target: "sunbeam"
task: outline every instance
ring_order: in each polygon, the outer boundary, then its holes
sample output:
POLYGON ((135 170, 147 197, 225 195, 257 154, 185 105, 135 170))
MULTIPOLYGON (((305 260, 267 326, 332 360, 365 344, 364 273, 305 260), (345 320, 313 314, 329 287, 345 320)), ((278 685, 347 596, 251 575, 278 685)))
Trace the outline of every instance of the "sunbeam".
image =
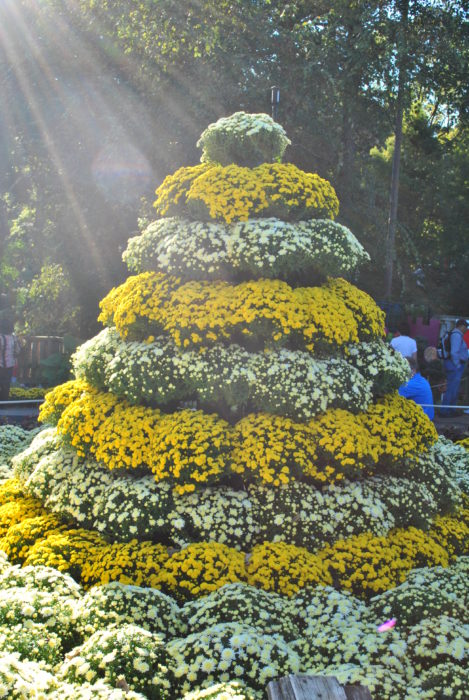
MULTIPOLYGON (((115 64, 107 55, 103 60, 99 34, 95 42, 85 40, 76 28, 68 25, 64 12, 47 13, 47 21, 40 24, 40 32, 30 30, 32 25, 43 19, 39 13, 44 11, 37 2, 20 3, 11 0, 0 3, 0 47, 4 55, 9 75, 3 76, 0 83, 5 139, 15 133, 15 125, 20 122, 27 133, 41 143, 55 172, 71 215, 76 223, 76 231, 103 286, 109 287, 113 281, 108 274, 86 207, 79 199, 76 188, 87 172, 88 188, 93 185, 111 205, 136 205, 143 193, 150 191, 157 178, 149 161, 138 145, 149 121, 144 107, 132 89, 119 80, 115 64), (6 84, 8 79, 14 84, 18 99, 12 99, 6 84), (18 105, 25 106, 26 114, 18 115, 18 105)), ((150 135, 145 133, 146 141, 150 143, 150 135)))
MULTIPOLYGON (((44 57, 37 39, 31 33, 28 27, 25 9, 20 7, 18 3, 9 2, 3 4, 2 11, 3 16, 0 28, 0 40, 24 97, 30 109, 52 162, 63 184, 63 190, 77 223, 78 229, 95 264, 97 270, 104 272, 104 268, 95 244, 92 233, 77 201, 72 183, 56 143, 55 135, 49 127, 46 114, 37 96, 38 92, 55 94, 64 106, 65 100, 60 87, 44 57), (23 57, 20 52, 21 45, 14 39, 21 35, 25 46, 35 58, 37 63, 36 79, 39 85, 34 85, 30 72, 26 70, 23 57)), ((57 26, 52 33, 57 41, 57 26)))

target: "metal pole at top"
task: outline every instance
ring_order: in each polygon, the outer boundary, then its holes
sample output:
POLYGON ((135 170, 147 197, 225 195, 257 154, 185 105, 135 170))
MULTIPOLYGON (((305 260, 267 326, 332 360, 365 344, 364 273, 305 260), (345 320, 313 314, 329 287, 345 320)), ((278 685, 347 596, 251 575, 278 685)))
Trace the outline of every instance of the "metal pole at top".
POLYGON ((278 113, 278 108, 280 100, 280 90, 277 86, 272 86, 271 91, 272 118, 273 120, 277 121, 278 113))

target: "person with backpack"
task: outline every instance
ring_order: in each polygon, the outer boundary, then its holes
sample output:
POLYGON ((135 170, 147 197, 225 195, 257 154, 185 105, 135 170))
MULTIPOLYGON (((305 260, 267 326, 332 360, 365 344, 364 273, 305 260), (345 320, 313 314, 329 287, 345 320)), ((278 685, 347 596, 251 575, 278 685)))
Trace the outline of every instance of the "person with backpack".
POLYGON ((456 408, 460 384, 468 359, 468 348, 464 340, 464 334, 468 328, 468 324, 466 320, 462 318, 457 320, 455 328, 442 339, 440 351, 444 364, 446 376, 446 390, 442 397, 442 407, 439 412, 442 416, 458 415, 461 412, 456 408))
POLYGON ((21 348, 20 344, 13 332, 13 322, 8 318, 0 319, 0 401, 9 401, 10 384, 17 357, 21 348))

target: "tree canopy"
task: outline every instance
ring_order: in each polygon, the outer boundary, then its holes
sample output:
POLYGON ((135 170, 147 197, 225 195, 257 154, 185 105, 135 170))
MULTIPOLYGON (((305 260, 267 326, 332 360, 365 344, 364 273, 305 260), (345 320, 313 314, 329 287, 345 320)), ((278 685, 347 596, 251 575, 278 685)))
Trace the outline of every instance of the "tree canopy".
POLYGON ((300 167, 330 179, 341 200, 340 221, 351 228, 373 256, 357 283, 380 300, 386 294, 384 269, 391 255, 394 265, 391 292, 393 299, 426 304, 443 313, 467 313, 469 259, 466 227, 468 154, 468 2, 461 0, 298 0, 193 0, 59 1, 10 0, 0 4, 0 86, 2 105, 0 131, 0 273, 1 306, 12 302, 34 332, 55 319, 55 333, 72 330, 83 337, 94 332, 98 299, 125 275, 121 255, 126 239, 137 231, 139 218, 153 217, 150 205, 155 187, 176 167, 198 163, 200 155, 193 146, 208 123, 237 110, 270 112, 270 87, 275 84, 282 90, 278 117, 292 141, 285 157, 300 167), (59 288, 66 291, 67 303, 59 305, 63 312, 42 320, 33 303, 39 294, 53 297, 59 288), (391 175, 398 146, 400 158, 394 241, 389 245, 391 175))

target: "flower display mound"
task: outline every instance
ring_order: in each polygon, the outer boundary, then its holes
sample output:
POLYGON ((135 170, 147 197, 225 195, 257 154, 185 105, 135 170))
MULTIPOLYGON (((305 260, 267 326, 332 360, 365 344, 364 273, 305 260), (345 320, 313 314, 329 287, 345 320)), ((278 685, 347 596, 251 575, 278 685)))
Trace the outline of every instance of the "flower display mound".
MULTIPOLYGON (((464 623, 467 617, 467 603, 459 597, 447 587, 443 589, 432 587, 425 587, 420 584, 413 583, 407 580, 402 586, 389 590, 370 601, 370 606, 378 618, 387 619, 395 618, 399 620, 399 625, 407 628, 419 623, 423 619, 427 619, 440 616, 444 612, 464 623)), ((467 588, 461 576, 461 589, 467 588)), ((459 576, 455 576, 456 591, 459 576)))
POLYGON ((12 457, 16 454, 27 448, 34 436, 38 433, 39 429, 31 430, 25 430, 19 426, 6 424, 7 425, 0 425, 0 466, 9 465, 12 457))
POLYGON ((170 697, 171 684, 168 678, 168 653, 163 639, 133 624, 124 624, 117 628, 106 630, 99 630, 90 636, 81 646, 76 649, 77 653, 69 656, 58 671, 58 676, 73 683, 92 682, 102 679, 112 687, 116 685, 120 677, 124 678, 129 689, 142 693, 151 700, 162 700, 170 697))
POLYGON ((451 566, 418 569, 409 574, 408 581, 366 603, 347 592, 340 592, 330 586, 306 586, 290 597, 265 592, 245 583, 230 583, 184 605, 152 588, 112 583, 84 590, 66 574, 43 567, 19 569, 3 557, 0 590, 0 618, 0 687, 7 697, 26 699, 31 697, 102 698, 107 700, 169 698, 176 700, 203 698, 262 700, 268 681, 290 673, 307 673, 336 676, 342 683, 363 683, 381 700, 399 700, 436 695, 464 698, 461 680, 467 675, 468 625, 454 615, 464 607, 455 605, 455 596, 469 568, 469 557, 461 557, 451 566), (412 612, 409 587, 420 597, 427 595, 431 610, 429 618, 420 607, 412 612), (394 614, 395 626, 381 629, 389 614, 394 614), (426 581, 430 595, 424 586, 416 593, 420 580, 426 581), (434 673, 435 666, 441 670, 439 678, 434 673))
POLYGON ((81 586, 69 575, 51 567, 41 566, 27 566, 9 565, 4 568, 0 574, 0 589, 6 589, 14 587, 41 591, 60 597, 76 599, 81 598, 81 586))
POLYGON ((14 633, 0 628, 0 645, 25 687, 37 664, 44 669, 43 683, 53 697, 211 698, 261 698, 270 679, 295 672, 335 675, 343 683, 364 683, 382 700, 457 694, 462 673, 467 670, 466 627, 469 525, 469 462, 466 447, 441 439, 421 408, 396 392, 409 375, 408 363, 384 342, 384 314, 371 297, 350 282, 369 256, 350 230, 338 222, 339 204, 333 186, 319 173, 309 173, 281 160, 289 141, 282 128, 265 115, 238 113, 210 125, 201 137, 202 162, 170 174, 156 190, 156 220, 144 222, 141 234, 131 239, 123 256, 131 275, 102 299, 100 320, 105 329, 78 348, 73 358, 74 379, 48 392, 40 412, 45 429, 36 436, 7 433, 0 490, 0 552, 0 581, 9 589, 0 608, 14 616, 14 633), (51 644, 33 649, 31 629, 50 636, 51 644), (455 670, 451 673, 434 676, 433 666, 455 670), (381 628, 387 620, 395 621, 393 629, 381 628))
POLYGON ((186 603, 182 609, 187 628, 193 632, 197 632, 213 625, 229 622, 243 623, 267 634, 279 634, 287 641, 292 641, 300 636, 299 626, 293 616, 290 602, 286 597, 273 593, 268 593, 245 583, 227 584, 206 596, 186 603))
POLYGON ((454 700, 464 700, 467 695, 467 670, 451 662, 439 663, 421 672, 419 679, 413 680, 408 688, 407 696, 408 700, 430 700, 436 697, 450 697, 454 700))
POLYGON ((137 587, 114 582, 93 587, 82 596, 75 606, 74 611, 74 619, 78 632, 85 638, 100 630, 118 627, 124 624, 131 624, 138 619, 138 626, 146 630, 167 637, 181 636, 187 631, 187 627, 180 613, 180 609, 173 598, 154 588, 137 587))
POLYGON ((264 697, 264 693, 256 691, 244 684, 236 681, 225 683, 216 683, 211 685, 207 688, 184 693, 184 700, 260 700, 264 697))
POLYGON ((183 691, 188 692, 192 686, 206 687, 218 680, 226 681, 242 677, 253 689, 261 691, 265 688, 269 681, 280 676, 298 672, 300 667, 300 660, 298 655, 290 645, 279 635, 263 635, 254 628, 246 624, 230 622, 217 624, 197 633, 193 633, 184 638, 171 641, 168 645, 169 653, 176 665, 175 676, 183 691))

